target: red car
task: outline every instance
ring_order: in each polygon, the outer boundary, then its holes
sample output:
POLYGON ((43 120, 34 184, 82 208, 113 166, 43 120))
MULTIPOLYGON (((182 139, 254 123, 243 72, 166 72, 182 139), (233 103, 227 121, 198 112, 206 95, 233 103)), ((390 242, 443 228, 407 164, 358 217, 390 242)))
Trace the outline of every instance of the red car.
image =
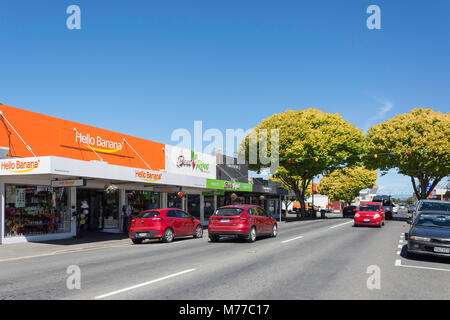
POLYGON ((208 230, 209 237, 212 242, 217 242, 221 236, 233 236, 243 238, 250 242, 254 242, 257 236, 264 235, 269 235, 276 238, 278 231, 278 226, 276 220, 269 216, 263 208, 253 205, 232 205, 218 208, 210 218, 208 230))
POLYGON ((160 239, 164 242, 170 242, 177 237, 194 236, 194 238, 201 238, 203 235, 203 228, 199 220, 180 209, 173 208, 171 209, 157 209, 145 211, 138 214, 132 221, 129 233, 129 237, 134 244, 139 244, 146 239, 160 239))
POLYGON ((354 217, 354 225, 355 227, 364 225, 369 226, 376 226, 380 228, 385 224, 385 211, 382 207, 382 204, 378 202, 364 202, 359 205, 354 217))

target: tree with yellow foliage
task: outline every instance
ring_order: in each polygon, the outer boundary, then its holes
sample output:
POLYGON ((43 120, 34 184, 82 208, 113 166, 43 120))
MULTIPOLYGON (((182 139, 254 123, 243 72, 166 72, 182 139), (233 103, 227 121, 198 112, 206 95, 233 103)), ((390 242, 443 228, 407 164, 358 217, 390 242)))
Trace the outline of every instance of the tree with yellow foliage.
POLYGON ((367 133, 366 138, 368 153, 376 156, 366 156, 365 160, 367 167, 385 172, 393 168, 397 169, 399 174, 410 176, 415 195, 419 199, 426 199, 441 180, 450 174, 450 114, 438 112, 428 109, 416 108, 405 114, 399 114, 393 118, 371 127, 367 133))
POLYGON ((332 171, 326 174, 322 177, 318 186, 318 192, 321 194, 327 195, 331 201, 345 200, 349 205, 356 197, 358 197, 361 190, 373 187, 376 181, 378 175, 376 170, 370 170, 363 167, 346 167, 332 171))
POLYGON ((267 150, 267 156, 274 161, 278 161, 278 169, 275 175, 287 188, 294 191, 297 199, 301 205, 303 215, 305 211, 304 198, 311 182, 314 177, 326 171, 333 170, 340 167, 353 164, 360 161, 359 157, 353 157, 364 152, 364 137, 362 131, 343 119, 340 114, 327 113, 314 108, 303 110, 288 110, 282 113, 275 114, 265 119, 253 129, 240 145, 239 152, 240 158, 244 154, 245 158, 249 163, 249 169, 258 171, 270 166, 261 162, 259 158, 255 161, 249 161, 249 150, 255 149, 260 153, 261 144, 259 140, 249 138, 262 130, 266 130, 268 144, 263 148, 267 150), (278 136, 278 155, 272 154, 272 129, 278 136))

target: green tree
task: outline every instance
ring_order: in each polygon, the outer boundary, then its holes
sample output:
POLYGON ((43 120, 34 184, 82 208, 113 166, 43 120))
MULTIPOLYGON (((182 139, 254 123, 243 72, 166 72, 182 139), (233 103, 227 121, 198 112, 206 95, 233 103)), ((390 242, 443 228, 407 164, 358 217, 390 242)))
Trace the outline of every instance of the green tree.
POLYGON ((374 169, 378 168, 384 173, 393 168, 397 168, 399 173, 410 177, 415 194, 418 199, 426 199, 439 182, 450 173, 450 113, 445 114, 428 109, 412 109, 407 114, 400 114, 395 117, 370 128, 366 136, 367 146, 369 155, 364 159, 368 167, 374 169))
POLYGON ((275 114, 263 120, 242 142, 239 149, 240 158, 244 155, 249 162, 249 169, 258 171, 270 166, 261 162, 260 156, 256 159, 249 159, 249 148, 254 148, 259 152, 265 148, 261 141, 261 134, 257 135, 257 139, 251 139, 252 134, 257 134, 267 130, 267 155, 274 161, 278 161, 278 169, 275 175, 287 188, 294 191, 302 209, 302 213, 305 213, 304 198, 311 182, 314 177, 328 170, 333 170, 342 166, 356 163, 361 159, 353 156, 364 152, 364 137, 362 131, 343 119, 339 114, 326 113, 314 108, 296 111, 290 109, 280 114, 275 114), (275 130, 278 137, 278 154, 273 154, 272 138, 273 130, 275 130))
POLYGON ((322 177, 318 186, 318 193, 327 195, 331 201, 345 200, 349 205, 356 197, 358 197, 361 190, 373 187, 376 181, 378 175, 376 170, 370 170, 363 167, 346 167, 329 172, 322 177))
MULTIPOLYGON (((275 174, 268 178, 273 181, 280 182, 285 190, 292 190, 290 186, 284 183, 285 182, 276 175, 278 174, 275 174)), ((286 211, 287 213, 287 208, 294 202, 296 201, 297 197, 295 196, 287 196, 285 197, 284 197, 283 201, 285 205, 286 211)), ((312 193, 312 182, 310 182, 305 192, 305 197, 309 197, 312 193)), ((302 182, 301 178, 297 178, 299 189, 302 184, 302 182)))

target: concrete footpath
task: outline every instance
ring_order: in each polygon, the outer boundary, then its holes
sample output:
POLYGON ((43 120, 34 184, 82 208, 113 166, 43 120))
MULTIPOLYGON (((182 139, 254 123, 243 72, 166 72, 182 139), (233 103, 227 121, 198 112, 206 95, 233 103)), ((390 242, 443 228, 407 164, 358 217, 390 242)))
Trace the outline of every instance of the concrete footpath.
POLYGON ((77 239, 73 238, 40 242, 32 242, 12 244, 6 244, 0 245, 0 262, 13 260, 31 258, 38 256, 52 255, 60 253, 89 249, 118 245, 122 245, 131 242, 126 234, 95 232, 85 232, 82 237, 77 239))

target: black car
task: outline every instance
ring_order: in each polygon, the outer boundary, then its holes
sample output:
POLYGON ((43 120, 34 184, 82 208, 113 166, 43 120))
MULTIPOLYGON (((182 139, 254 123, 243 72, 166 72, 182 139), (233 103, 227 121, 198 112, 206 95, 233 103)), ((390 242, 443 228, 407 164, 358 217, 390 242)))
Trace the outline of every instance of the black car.
POLYGON ((445 257, 450 257, 450 211, 420 211, 414 219, 409 221, 411 225, 408 236, 408 244, 407 249, 408 255, 421 254, 445 257))
POLYGON ((357 208, 357 206, 351 205, 343 208, 343 217, 346 218, 353 218, 356 212, 357 208))
POLYGON ((393 207, 394 207, 391 196, 385 195, 376 195, 378 196, 374 196, 372 201, 374 202, 378 202, 382 203, 382 206, 385 211, 385 215, 386 219, 391 220, 393 219, 393 211, 394 211, 393 207))

